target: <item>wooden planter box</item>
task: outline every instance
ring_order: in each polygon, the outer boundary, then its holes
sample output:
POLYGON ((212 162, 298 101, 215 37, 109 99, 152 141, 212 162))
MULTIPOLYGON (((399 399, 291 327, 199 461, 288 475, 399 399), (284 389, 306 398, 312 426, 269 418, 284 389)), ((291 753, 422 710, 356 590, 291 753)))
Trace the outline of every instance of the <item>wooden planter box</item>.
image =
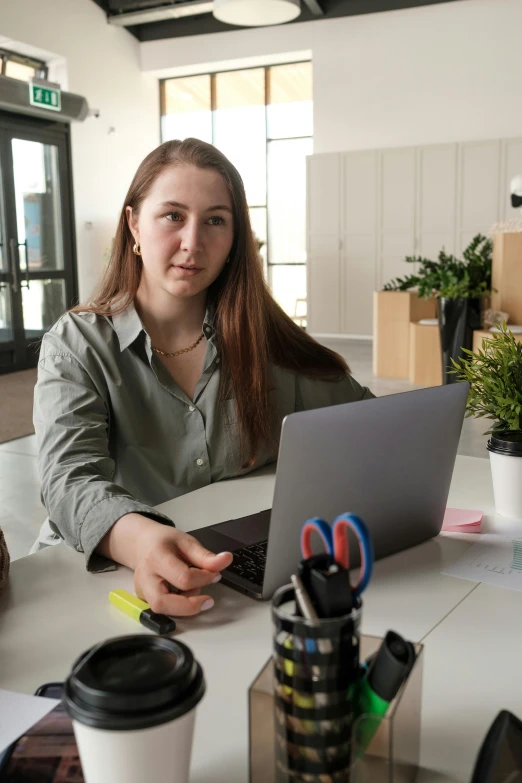
POLYGON ((514 324, 522 324, 522 232, 520 233, 502 233, 494 235, 492 275, 492 288, 498 291, 492 291, 491 298, 491 305, 493 309, 500 310, 508 313, 510 322, 514 324))
POLYGON ((374 306, 373 317, 374 321, 373 336, 373 374, 378 377, 399 378, 408 379, 410 370, 410 324, 423 319, 436 317, 436 303, 434 298, 422 299, 415 293, 409 292, 383 291, 374 293, 374 306))
MULTIPOLYGON (((476 352, 482 348, 482 339, 492 339, 496 337, 498 333, 491 332, 487 330, 475 330, 473 333, 473 351, 476 352)), ((515 341, 521 343, 522 341, 522 334, 514 334, 515 341)), ((509 323, 508 328, 509 330, 509 323)))
POLYGON ((425 387, 437 386, 442 384, 442 364, 439 325, 422 325, 414 322, 410 326, 410 354, 409 377, 410 381, 418 386, 425 387))

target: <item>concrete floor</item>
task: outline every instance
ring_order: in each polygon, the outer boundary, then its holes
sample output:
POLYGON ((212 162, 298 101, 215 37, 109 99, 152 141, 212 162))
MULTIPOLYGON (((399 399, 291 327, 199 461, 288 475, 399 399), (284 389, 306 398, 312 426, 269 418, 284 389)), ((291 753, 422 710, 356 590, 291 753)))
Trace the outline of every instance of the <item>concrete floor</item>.
MULTIPOLYGON (((37 467, 35 435, 19 439, 0 445, 0 525, 6 536, 12 559, 26 555, 37 535, 41 524, 46 517, 46 513, 40 502, 40 494, 37 467)), ((411 390, 417 388, 407 381, 374 378, 372 374, 372 352, 371 341, 328 341, 328 346, 342 354, 348 362, 354 376, 362 385, 369 386, 376 395, 381 396, 411 390)), ((488 427, 484 421, 465 419, 459 446, 459 454, 487 458, 487 452, 485 447, 487 438, 481 433, 488 427)))

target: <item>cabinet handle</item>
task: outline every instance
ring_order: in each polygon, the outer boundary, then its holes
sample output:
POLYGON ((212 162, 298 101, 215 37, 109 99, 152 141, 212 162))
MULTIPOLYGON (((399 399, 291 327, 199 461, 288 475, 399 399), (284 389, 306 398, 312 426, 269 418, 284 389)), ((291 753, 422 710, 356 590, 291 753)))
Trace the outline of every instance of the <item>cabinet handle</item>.
POLYGON ((17 260, 16 255, 16 244, 14 238, 11 238, 9 242, 10 253, 11 267, 12 283, 12 287, 13 293, 17 293, 19 289, 18 270, 17 260))

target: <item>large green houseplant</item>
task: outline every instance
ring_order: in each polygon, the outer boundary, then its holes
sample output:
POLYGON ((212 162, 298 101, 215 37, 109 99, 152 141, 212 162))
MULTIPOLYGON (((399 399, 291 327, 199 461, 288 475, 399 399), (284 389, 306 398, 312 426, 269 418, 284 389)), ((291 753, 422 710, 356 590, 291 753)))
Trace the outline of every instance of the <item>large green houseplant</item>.
POLYGON ((414 263, 418 265, 418 273, 392 280, 384 286, 384 290, 393 290, 404 291, 416 288, 419 296, 425 298, 432 296, 454 299, 473 299, 488 296, 491 289, 492 261, 492 241, 478 233, 462 253, 463 258, 459 259, 442 249, 438 255, 438 262, 421 257, 409 256, 405 258, 406 263, 414 263))
POLYGON ((451 360, 462 358, 464 349, 470 349, 472 345, 472 331, 480 326, 481 300, 489 295, 491 288, 492 264, 492 241, 478 233, 462 253, 462 260, 441 250, 436 261, 420 257, 407 257, 405 262, 417 264, 417 273, 393 280, 384 286, 384 290, 396 290, 403 291, 416 288, 419 296, 426 298, 432 296, 436 296, 441 345, 444 384, 456 380, 451 372, 451 360))
POLYGON ((482 348, 475 352, 465 350, 466 355, 453 363, 453 373, 458 381, 469 381, 470 389, 467 406, 467 416, 484 417, 493 422, 488 432, 491 436, 488 442, 496 507, 499 514, 522 520, 522 343, 517 342, 504 323, 498 334, 482 341, 482 348))

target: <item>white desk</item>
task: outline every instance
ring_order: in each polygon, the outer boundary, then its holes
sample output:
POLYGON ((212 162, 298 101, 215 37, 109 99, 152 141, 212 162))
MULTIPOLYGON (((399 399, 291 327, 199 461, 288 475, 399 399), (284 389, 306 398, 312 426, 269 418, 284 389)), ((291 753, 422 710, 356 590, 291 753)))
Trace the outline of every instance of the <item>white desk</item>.
POLYGON ((426 646, 423 722, 423 731, 431 737, 422 752, 423 763, 446 771, 471 769, 478 745, 500 709, 508 709, 520 718, 522 714, 522 689, 520 685, 520 675, 522 640, 522 593, 485 584, 478 584, 466 599, 427 637, 426 646))
MULTIPOLYGON (((493 640, 486 646, 483 635, 494 613, 498 633, 503 639, 502 654, 522 631, 511 630, 518 615, 488 609, 476 625, 473 618, 481 615, 481 596, 499 606, 522 604, 520 595, 440 574, 441 568, 457 559, 471 542, 471 536, 444 536, 377 563, 373 580, 366 594, 363 632, 383 635, 391 626, 414 641, 425 640, 426 650, 422 737, 422 764, 444 774, 423 774, 422 781, 469 780, 473 759, 489 722, 500 707, 507 706, 522 715, 522 694, 519 700, 509 691, 517 672, 515 651, 499 666, 493 640), (473 707, 473 717, 468 716, 468 704, 473 707), (479 687, 485 678, 489 687, 479 687)), ((132 573, 125 569, 96 576, 86 573, 82 556, 61 545, 14 562, 7 592, 0 597, 0 687, 31 693, 42 682, 64 679, 74 659, 90 645, 109 636, 141 632, 141 627, 108 604, 107 593, 118 586, 132 590, 132 573)), ((198 713, 192 769, 192 783, 209 783, 217 780, 238 783, 247 781, 247 689, 270 654, 271 634, 269 608, 219 584, 211 589, 217 603, 212 611, 197 618, 179 621, 180 638, 191 646, 206 672, 208 691, 198 713)), ((274 470, 264 470, 241 479, 215 484, 161 506, 182 529, 189 530, 271 506, 274 470)), ((490 527, 495 522, 488 460, 458 457, 448 505, 486 510, 490 527)))

